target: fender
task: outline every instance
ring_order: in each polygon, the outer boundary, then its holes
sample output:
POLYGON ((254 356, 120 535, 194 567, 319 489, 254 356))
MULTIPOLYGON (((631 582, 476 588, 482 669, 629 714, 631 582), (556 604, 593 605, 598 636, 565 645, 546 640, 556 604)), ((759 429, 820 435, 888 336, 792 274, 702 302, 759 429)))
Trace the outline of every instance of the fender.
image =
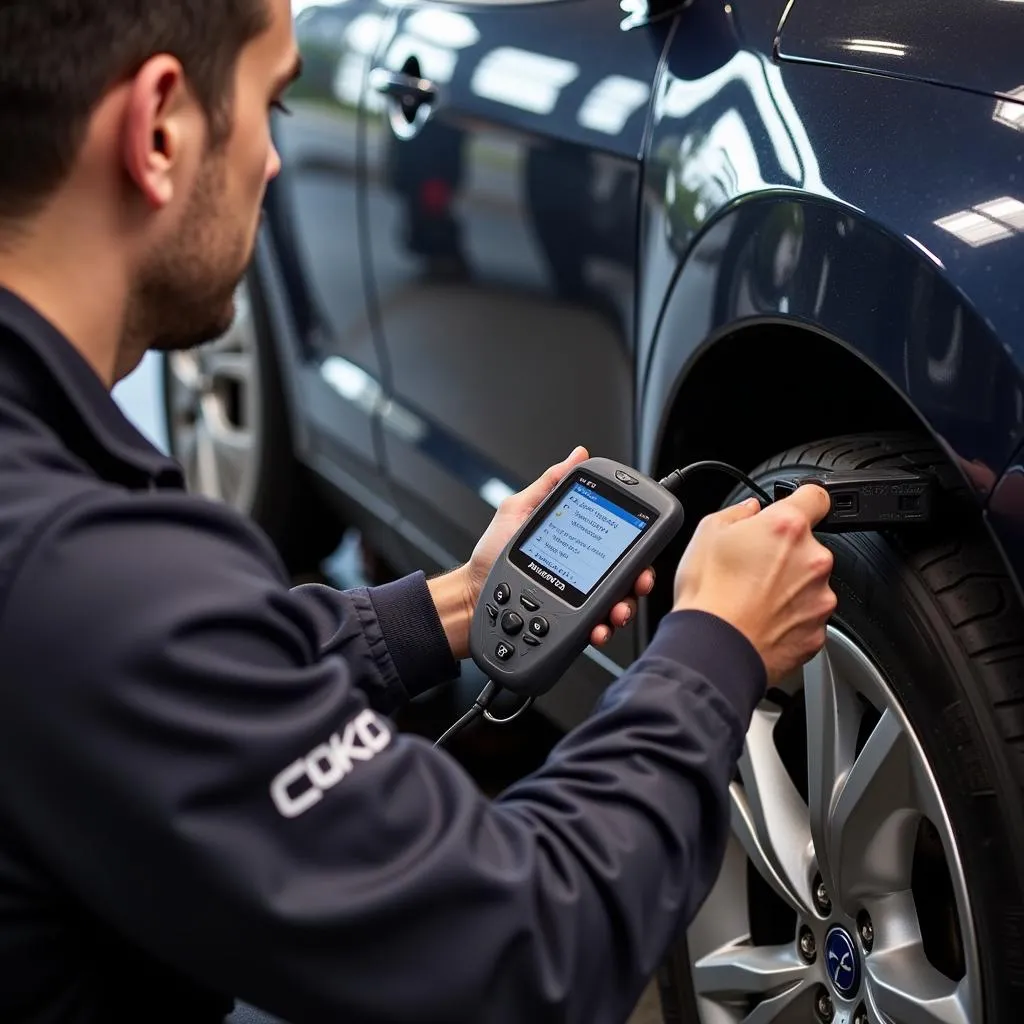
MULTIPOLYGON (((961 457, 981 462, 998 474, 1010 458, 1024 429, 1020 370, 985 321, 930 260, 848 208, 811 196, 784 194, 764 194, 728 209, 701 235, 679 269, 664 308, 640 398, 640 467, 650 471, 656 460, 673 406, 700 358, 722 337, 754 324, 775 323, 818 333, 823 346, 838 343, 867 363, 905 399, 937 441, 961 457)), ((842 381, 821 380, 821 387, 842 387, 842 381)))
MULTIPOLYGON (((674 39, 655 93, 647 155, 638 319, 637 459, 645 470, 656 460, 667 416, 702 354, 721 337, 758 322, 790 324, 818 334, 824 347, 839 343, 885 379, 945 449, 998 477, 1024 436, 1024 410, 1021 273, 1024 269, 1024 218, 1019 123, 1024 127, 1024 104, 950 88, 809 64, 775 61, 728 10, 692 6, 674 39)), ((842 387, 842 381, 825 380, 822 387, 842 387)))

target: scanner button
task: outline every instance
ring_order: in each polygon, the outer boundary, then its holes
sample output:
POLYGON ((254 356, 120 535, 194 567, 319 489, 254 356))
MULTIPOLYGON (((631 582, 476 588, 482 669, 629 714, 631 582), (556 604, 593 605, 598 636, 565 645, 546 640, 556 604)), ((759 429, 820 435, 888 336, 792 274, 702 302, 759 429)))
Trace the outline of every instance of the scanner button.
POLYGON ((493 624, 497 621, 498 610, 494 606, 489 603, 488 602, 485 606, 488 616, 493 624))
POLYGON ((504 612, 501 619, 501 627, 506 634, 513 636, 519 633, 522 629, 524 625, 524 619, 516 613, 510 610, 504 612))
POLYGON ((549 622, 542 616, 536 616, 530 620, 529 629, 531 634, 537 637, 542 637, 547 635, 549 631, 549 622))
POLYGON ((540 607, 538 603, 522 594, 520 597, 520 602, 524 608, 532 612, 537 611, 540 607))
POLYGON ((493 595, 495 600, 499 605, 503 605, 507 603, 511 596, 511 590, 507 583, 501 583, 496 587, 493 595))
POLYGON ((527 632, 522 639, 528 646, 536 647, 541 645, 541 641, 536 637, 527 632))
POLYGON ((498 643, 495 649, 495 655, 500 661, 505 661, 511 658, 515 653, 515 648, 509 643, 503 641, 498 643))
POLYGON ((616 470, 615 475, 618 480, 623 483, 629 485, 636 485, 640 482, 637 478, 621 470, 616 470))

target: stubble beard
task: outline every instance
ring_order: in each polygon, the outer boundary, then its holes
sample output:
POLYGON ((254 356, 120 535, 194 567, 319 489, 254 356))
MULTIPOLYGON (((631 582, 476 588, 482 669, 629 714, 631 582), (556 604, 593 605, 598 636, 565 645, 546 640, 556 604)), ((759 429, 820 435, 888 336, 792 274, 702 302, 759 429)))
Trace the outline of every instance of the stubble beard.
POLYGON ((122 351, 142 354, 148 350, 167 352, 188 350, 220 338, 231 326, 235 313, 234 296, 252 254, 246 251, 245 235, 236 223, 228 222, 224 168, 217 156, 211 156, 192 194, 180 228, 173 240, 154 255, 140 274, 128 303, 122 351))

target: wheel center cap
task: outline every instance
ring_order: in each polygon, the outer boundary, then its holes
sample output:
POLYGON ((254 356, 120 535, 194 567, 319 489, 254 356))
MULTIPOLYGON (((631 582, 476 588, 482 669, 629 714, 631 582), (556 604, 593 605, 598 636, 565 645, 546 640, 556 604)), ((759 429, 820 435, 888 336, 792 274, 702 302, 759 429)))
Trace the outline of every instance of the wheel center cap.
POLYGON ((860 962, 856 947, 849 933, 841 927, 836 926, 827 933, 825 944, 826 971, 837 993, 844 997, 852 996, 857 990, 860 982, 860 962))

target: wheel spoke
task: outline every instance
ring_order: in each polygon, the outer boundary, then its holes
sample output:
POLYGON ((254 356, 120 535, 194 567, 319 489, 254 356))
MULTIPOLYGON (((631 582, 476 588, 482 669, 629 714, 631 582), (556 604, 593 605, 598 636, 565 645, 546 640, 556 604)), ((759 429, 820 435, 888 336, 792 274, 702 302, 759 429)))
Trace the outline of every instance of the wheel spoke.
POLYGON ((225 415, 224 411, 216 397, 208 394, 203 397, 201 404, 202 419, 208 432, 218 447, 224 446, 240 453, 247 453, 252 445, 252 436, 250 432, 231 423, 225 415))
POLYGON ((913 852, 920 812, 915 803, 910 745, 894 712, 887 710, 881 717, 849 773, 835 802, 829 826, 830 865, 836 879, 835 894, 842 908, 853 917, 864 899, 902 891, 910 886, 913 852))
POLYGON ((742 1024, 770 1024, 780 1020, 787 1024, 794 1021, 804 1022, 813 1020, 813 996, 810 983, 796 985, 790 989, 762 1001, 747 1015, 742 1018, 742 1024), (794 1006, 798 999, 804 1005, 794 1006))
POLYGON ((206 372, 211 379, 224 378, 246 385, 250 382, 253 368, 251 356, 245 352, 233 351, 210 352, 205 360, 206 372))
POLYGON ((694 984, 696 993, 718 1003, 742 1002, 751 996, 766 998, 790 993, 809 983, 811 968, 799 958, 793 946, 752 946, 744 942, 728 945, 698 960, 693 969, 694 984))
POLYGON ((781 876, 758 834, 758 829, 744 790, 740 785, 733 783, 730 789, 731 805, 731 823, 732 829, 757 871, 780 897, 797 913, 805 913, 804 903, 790 884, 781 876))
POLYGON ((204 424, 197 424, 195 435, 195 461, 197 486, 200 492, 210 498, 219 499, 222 495, 215 444, 204 424))
POLYGON ((804 913, 810 906, 811 843, 807 807, 786 771, 775 746, 772 732, 779 711, 761 708, 755 712, 739 765, 742 782, 742 794, 734 789, 732 822, 738 838, 765 878, 790 905, 804 913))
POLYGON ((804 673, 808 762, 808 802, 810 814, 810 828, 819 870, 828 893, 837 889, 837 881, 832 862, 836 852, 832 847, 829 823, 836 798, 854 763, 858 728, 862 712, 855 691, 838 678, 826 649, 805 666, 804 673))
MULTIPOLYGON (((230 498, 236 494, 243 484, 252 454, 253 437, 246 431, 236 429, 226 422, 212 396, 205 396, 201 431, 208 443, 207 457, 214 463, 209 469, 217 478, 217 497, 230 498)), ((200 483, 204 493, 212 494, 205 485, 200 483)))
POLYGON ((197 387, 200 376, 200 372, 197 357, 193 352, 185 351, 171 353, 165 364, 169 369, 174 379, 173 383, 177 385, 187 393, 193 392, 197 387))
POLYGON ((954 982, 939 973, 928 961, 919 940, 873 953, 866 963, 868 1003, 875 1019, 893 1024, 973 1024, 965 985, 954 982))

